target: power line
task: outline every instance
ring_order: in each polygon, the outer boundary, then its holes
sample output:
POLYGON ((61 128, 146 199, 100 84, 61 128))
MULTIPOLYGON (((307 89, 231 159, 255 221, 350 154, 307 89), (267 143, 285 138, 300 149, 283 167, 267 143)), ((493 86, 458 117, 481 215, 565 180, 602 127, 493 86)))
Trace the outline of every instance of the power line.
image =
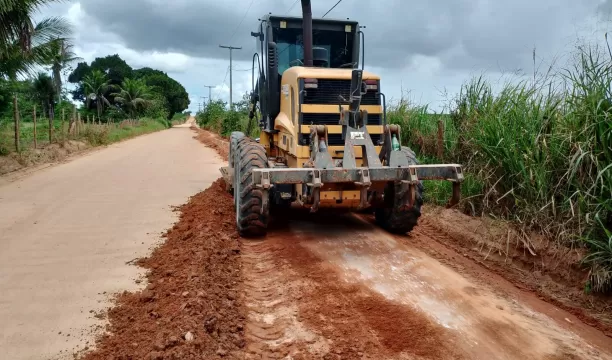
POLYGON ((288 16, 291 11, 300 0, 296 0, 290 7, 286 12, 288 16))
POLYGON ((204 85, 205 88, 208 88, 209 92, 209 97, 208 95, 209 103, 212 101, 211 89, 215 86, 204 85))
POLYGON ((229 73, 230 77, 230 84, 229 88, 230 88, 229 100, 230 110, 234 109, 233 108, 232 95, 233 86, 232 77, 232 56, 233 50, 240 50, 243 48, 241 47, 234 47, 230 45, 219 45, 220 49, 221 48, 229 49, 230 57, 229 73))
MULTIPOLYGON (((248 13, 254 2, 254 0, 251 0, 251 1, 243 16, 241 20, 233 32, 229 42, 231 42, 248 14, 248 13)), ((230 66, 227 68, 222 85, 226 85, 226 81, 228 73, 230 73, 231 69, 231 59, 230 61, 230 66)), ((230 105, 231 103, 231 95, 232 97, 231 90, 231 84, 230 85, 230 105)), ((217 98, 220 92, 220 89, 216 91, 217 98)), ((232 50, 230 48, 230 59, 232 50)), ((231 75, 230 78, 231 79, 231 75)))
MULTIPOLYGON (((229 72, 230 67, 228 66, 226 70, 226 71, 223 82, 222 81, 222 85, 226 85, 226 82, 227 76, 229 72)), ((215 97, 219 97, 219 92, 220 94, 221 89, 220 89, 216 91, 215 97)))
POLYGON ((254 0, 251 0, 251 1, 243 17, 234 31, 229 41, 231 43, 232 40, 235 35, 248 14, 248 13, 254 2, 254 0))
POLYGON ((322 16, 323 18, 334 9, 337 5, 341 3, 342 0, 340 0, 333 6, 322 16))

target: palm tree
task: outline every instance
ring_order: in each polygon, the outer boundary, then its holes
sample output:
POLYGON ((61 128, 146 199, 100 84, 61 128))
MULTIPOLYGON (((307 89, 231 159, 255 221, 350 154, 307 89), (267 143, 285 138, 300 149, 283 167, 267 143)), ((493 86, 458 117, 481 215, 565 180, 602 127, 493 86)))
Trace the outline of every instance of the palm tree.
POLYGON ((48 74, 44 73, 38 73, 37 77, 32 81, 32 92, 36 100, 42 105, 43 113, 48 114, 51 119, 53 116, 52 112, 55 95, 55 87, 52 78, 48 74))
MULTIPOLYGON (((61 1, 63 0, 0 0, 0 58, 5 51, 13 46, 15 42, 19 44, 20 51, 27 52, 31 49, 34 42, 34 38, 35 27, 32 18, 33 13, 42 6, 61 1)), ((53 30, 46 33, 47 43, 54 38, 62 37, 70 29, 62 18, 49 18, 44 21, 51 23, 55 23, 53 30)))
POLYGON ((79 57, 72 51, 73 45, 65 39, 55 39, 50 45, 52 51, 51 55, 50 68, 56 91, 58 98, 58 103, 61 102, 62 83, 61 74, 62 70, 72 62, 81 60, 83 59, 79 57))
POLYGON ((47 18, 34 25, 31 16, 39 6, 59 1, 57 0, 0 0, 0 75, 15 80, 18 75, 32 75, 38 66, 49 64, 53 51, 53 42, 58 39, 62 39, 71 34, 71 26, 66 20, 60 17, 47 18))
POLYGON ((132 79, 126 78, 119 87, 119 92, 113 94, 115 102, 119 103, 122 107, 130 116, 133 120, 138 111, 143 109, 152 102, 150 101, 151 95, 151 90, 142 79, 132 79))
POLYGON ((98 118, 99 120, 105 105, 110 107, 110 103, 105 96, 107 92, 113 88, 106 74, 99 70, 94 70, 83 79, 83 86, 86 96, 88 108, 92 100, 96 102, 98 118))

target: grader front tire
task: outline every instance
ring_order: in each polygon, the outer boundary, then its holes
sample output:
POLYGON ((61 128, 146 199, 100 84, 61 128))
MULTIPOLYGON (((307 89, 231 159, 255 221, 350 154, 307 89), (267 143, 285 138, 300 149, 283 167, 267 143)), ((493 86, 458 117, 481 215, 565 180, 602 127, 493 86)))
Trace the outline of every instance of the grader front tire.
POLYGON ((234 194, 235 199, 237 228, 241 236, 246 237, 257 237, 266 235, 269 217, 269 211, 262 212, 262 208, 264 199, 264 192, 260 189, 254 186, 253 182, 252 169, 258 169, 267 168, 267 157, 265 149, 259 144, 251 139, 243 138, 237 143, 235 158, 235 184, 236 188, 234 194))
MULTIPOLYGON (((384 200, 386 207, 375 209, 375 218, 377 223, 383 228, 392 233, 401 234, 405 234, 409 232, 417 225, 418 219, 421 215, 421 207, 423 203, 423 184, 419 181, 416 190, 415 202, 412 208, 408 210, 400 210, 400 205, 395 196, 395 192, 399 190, 395 184, 391 183, 386 186, 384 192, 384 200)), ((409 147, 402 147, 402 151, 408 159, 410 165, 418 165, 418 161, 414 152, 409 147)))

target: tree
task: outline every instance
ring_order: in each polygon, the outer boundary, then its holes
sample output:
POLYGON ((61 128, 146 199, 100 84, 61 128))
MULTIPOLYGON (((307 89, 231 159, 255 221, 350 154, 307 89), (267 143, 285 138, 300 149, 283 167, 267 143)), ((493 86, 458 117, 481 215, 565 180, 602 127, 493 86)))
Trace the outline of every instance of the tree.
POLYGON ((171 120, 175 113, 179 113, 187 109, 190 103, 190 100, 187 92, 183 86, 175 80, 171 78, 165 73, 161 71, 148 68, 139 69, 134 71, 134 77, 137 78, 143 79, 148 86, 152 87, 154 91, 165 97, 167 101, 168 111, 168 120, 171 120))
POLYGON ((90 101, 95 101, 97 110, 98 119, 100 119, 105 105, 110 106, 110 101, 106 98, 106 94, 114 87, 110 83, 110 81, 104 73, 99 70, 95 70, 83 79, 82 85, 86 93, 87 106, 92 102, 90 101))
POLYGON ((66 20, 60 17, 53 17, 47 18, 35 24, 32 18, 34 13, 40 6, 59 1, 57 0, 0 0, 0 76, 14 80, 20 75, 28 75, 33 74, 37 67, 45 64, 49 60, 51 51, 50 46, 54 39, 65 38, 71 33, 71 26, 66 20))
POLYGON ((52 109, 54 104, 55 94, 55 87, 52 78, 48 74, 44 73, 38 73, 37 77, 32 81, 32 93, 37 103, 39 103, 42 107, 43 113, 49 114, 49 117, 53 117, 52 109))
POLYGON ((55 39, 50 45, 51 52, 49 65, 52 72, 52 76, 54 83, 56 93, 58 97, 58 103, 61 102, 62 84, 62 71, 71 63, 81 59, 72 51, 73 45, 65 39, 55 39))
POLYGON ((3 45, 0 54, 0 75, 15 81, 19 75, 27 75, 32 74, 36 71, 38 67, 48 64, 51 60, 53 51, 53 40, 49 40, 50 36, 60 35, 70 35, 69 26, 67 22, 60 18, 52 18, 43 20, 36 25, 31 32, 29 38, 33 42, 28 45, 28 50, 24 51, 19 39, 14 39, 3 45))
POLYGON ((0 61, 3 58, 7 50, 11 49, 10 53, 12 52, 13 44, 18 43, 20 51, 26 53, 30 51, 36 40, 42 40, 44 42, 49 42, 54 38, 58 38, 63 36, 70 31, 68 24, 62 18, 58 17, 47 18, 35 27, 32 18, 33 13, 42 5, 58 2, 58 0, 0 0, 0 61), (48 30, 43 34, 38 32, 39 39, 35 40, 36 27, 43 23, 48 30))
MULTIPOLYGON (((72 92, 73 100, 86 101, 88 92, 84 87, 84 79, 94 71, 98 70, 106 74, 110 85, 117 89, 123 86, 125 79, 140 79, 148 86, 150 95, 148 99, 150 103, 145 112, 146 116, 158 117, 162 115, 170 121, 175 113, 179 113, 187 109, 190 103, 188 93, 182 85, 162 71, 149 68, 134 70, 122 59, 117 54, 95 59, 91 64, 84 62, 78 63, 76 67, 68 77, 68 81, 77 85, 77 89, 72 92)), ((120 103, 114 99, 121 92, 110 91, 110 87, 104 96, 111 104, 120 103)))
MULTIPOLYGON (((133 78, 133 70, 127 63, 116 54, 103 57, 97 57, 89 66, 86 62, 79 63, 73 72, 68 76, 68 81, 72 83, 78 84, 82 82, 84 78, 92 72, 98 70, 106 74, 112 86, 120 86, 125 78, 133 78)), ((86 91, 80 86, 78 86, 72 93, 73 99, 83 101, 86 99, 86 91)), ((104 95, 112 103, 114 102, 112 94, 110 92, 104 95)))
POLYGON ((150 102, 150 89, 141 79, 125 79, 119 89, 119 93, 113 93, 115 102, 119 103, 124 111, 130 115, 130 118, 134 119, 138 112, 145 109, 145 108, 150 102))

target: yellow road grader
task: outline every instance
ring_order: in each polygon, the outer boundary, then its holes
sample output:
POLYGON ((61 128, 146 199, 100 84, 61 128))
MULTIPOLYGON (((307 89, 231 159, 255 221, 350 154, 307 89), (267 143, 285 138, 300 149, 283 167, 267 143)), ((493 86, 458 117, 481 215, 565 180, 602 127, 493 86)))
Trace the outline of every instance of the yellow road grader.
POLYGON ((294 206, 308 207, 313 213, 322 208, 343 208, 352 211, 373 210, 377 224, 391 232, 404 233, 411 231, 420 216, 423 199, 423 180, 442 180, 452 182, 453 190, 449 205, 459 202, 460 187, 463 177, 461 165, 454 164, 419 165, 414 152, 401 144, 401 126, 386 123, 386 99, 381 90, 381 77, 364 70, 364 35, 357 22, 348 20, 312 19, 310 0, 301 0, 302 18, 268 15, 261 19, 257 31, 250 33, 256 40, 258 51, 253 55, 254 84, 250 99, 249 129, 256 124, 260 127, 260 136, 252 139, 241 132, 231 133, 228 166, 221 169, 228 190, 234 197, 237 227, 242 237, 266 235, 270 213, 294 206))

